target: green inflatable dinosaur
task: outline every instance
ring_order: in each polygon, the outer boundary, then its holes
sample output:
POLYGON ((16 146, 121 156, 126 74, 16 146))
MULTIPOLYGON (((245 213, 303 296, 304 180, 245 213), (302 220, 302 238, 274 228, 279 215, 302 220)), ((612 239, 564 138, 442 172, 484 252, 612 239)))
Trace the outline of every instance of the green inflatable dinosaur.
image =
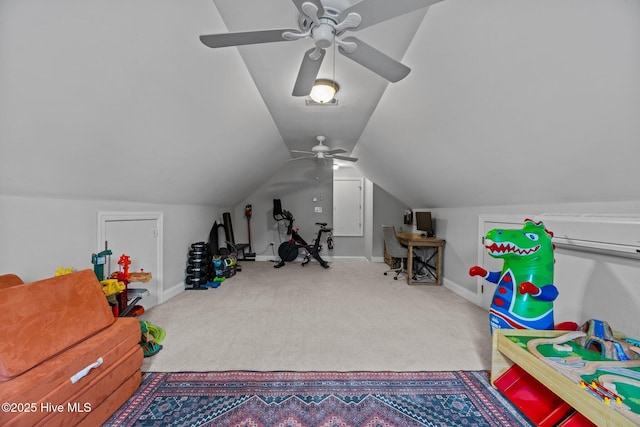
POLYGON ((480 276, 497 285, 490 309, 490 323, 491 331, 496 328, 545 330, 554 328, 553 301, 558 297, 558 289, 553 285, 554 267, 553 244, 551 240, 553 233, 545 229, 544 224, 527 219, 522 229, 516 230, 493 229, 488 232, 485 238, 485 246, 490 256, 505 260, 502 271, 490 272, 479 266, 470 267, 469 274, 473 276, 480 276))

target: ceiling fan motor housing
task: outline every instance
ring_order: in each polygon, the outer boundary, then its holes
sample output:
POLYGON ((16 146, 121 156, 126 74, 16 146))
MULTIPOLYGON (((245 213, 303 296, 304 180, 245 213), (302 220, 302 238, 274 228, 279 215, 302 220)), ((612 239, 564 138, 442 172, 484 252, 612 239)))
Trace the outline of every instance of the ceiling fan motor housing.
POLYGON ((320 20, 320 24, 313 27, 311 31, 313 40, 315 41, 317 47, 322 48, 327 48, 333 44, 335 34, 335 30, 334 26, 324 21, 328 21, 322 17, 320 20))

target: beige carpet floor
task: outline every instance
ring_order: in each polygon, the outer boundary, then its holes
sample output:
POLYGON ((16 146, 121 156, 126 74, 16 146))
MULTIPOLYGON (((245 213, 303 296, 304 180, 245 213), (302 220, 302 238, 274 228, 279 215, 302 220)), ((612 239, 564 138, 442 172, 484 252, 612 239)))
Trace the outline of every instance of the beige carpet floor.
POLYGON ((247 370, 268 371, 286 370, 301 371, 421 371, 490 369, 491 340, 487 312, 444 287, 407 285, 403 277, 398 281, 383 275, 387 264, 362 262, 332 262, 330 269, 324 269, 313 261, 303 268, 299 263, 291 263, 280 269, 274 269, 271 262, 241 262, 243 269, 218 288, 201 291, 187 291, 147 311, 141 318, 165 329, 166 337, 161 352, 144 360, 143 371, 157 372, 247 370))

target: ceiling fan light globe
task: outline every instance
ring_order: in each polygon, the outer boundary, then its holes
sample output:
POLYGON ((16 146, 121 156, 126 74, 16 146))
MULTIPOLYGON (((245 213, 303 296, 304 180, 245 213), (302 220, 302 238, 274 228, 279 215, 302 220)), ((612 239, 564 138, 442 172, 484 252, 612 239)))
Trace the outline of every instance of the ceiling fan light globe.
POLYGON ((333 100, 339 88, 338 84, 330 80, 320 79, 315 81, 315 83, 309 95, 312 100, 318 103, 325 103, 329 102, 333 100))

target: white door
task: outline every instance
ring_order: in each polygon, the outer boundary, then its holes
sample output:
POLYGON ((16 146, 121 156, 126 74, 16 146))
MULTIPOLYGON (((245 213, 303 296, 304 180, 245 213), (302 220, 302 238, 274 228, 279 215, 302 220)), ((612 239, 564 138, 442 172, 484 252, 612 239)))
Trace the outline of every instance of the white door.
MULTIPOLYGON (((479 260, 479 265, 488 271, 501 271, 503 267, 503 260, 494 258, 489 255, 484 247, 484 237, 490 230, 498 228, 505 229, 519 229, 523 227, 525 219, 532 216, 519 215, 517 216, 480 216, 480 231, 479 241, 480 249, 478 258, 479 260)), ((490 282, 479 276, 478 281, 478 286, 482 301, 482 306, 488 310, 491 304, 496 287, 496 284, 490 282)))
POLYGON ((363 236, 363 178, 341 178, 339 179, 334 179, 333 186, 333 236, 363 236))
POLYGON ((104 250, 105 240, 112 253, 109 264, 105 266, 105 277, 110 272, 119 271, 118 261, 123 254, 129 256, 131 263, 129 267, 129 272, 136 272, 143 271, 151 273, 153 279, 146 283, 130 282, 129 288, 140 288, 147 289, 150 294, 145 296, 136 304, 141 305, 147 310, 162 301, 161 267, 159 263, 161 258, 161 220, 148 215, 141 215, 137 217, 118 217, 118 214, 109 217, 106 213, 101 224, 100 250, 104 250))

